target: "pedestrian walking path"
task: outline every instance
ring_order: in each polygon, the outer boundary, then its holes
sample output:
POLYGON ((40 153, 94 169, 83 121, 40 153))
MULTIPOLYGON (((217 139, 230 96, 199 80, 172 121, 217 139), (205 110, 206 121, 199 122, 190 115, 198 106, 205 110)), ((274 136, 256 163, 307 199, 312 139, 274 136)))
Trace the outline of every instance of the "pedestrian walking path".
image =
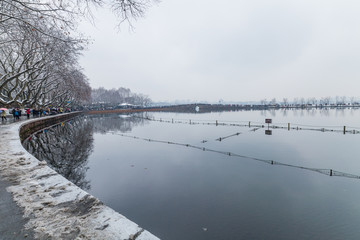
MULTIPOLYGON (((0 239, 18 240, 19 239, 34 239, 32 230, 25 230, 25 225, 29 220, 23 217, 23 209, 16 204, 12 197, 11 193, 5 190, 12 185, 9 181, 4 180, 4 179, 0 174, 0 239)), ((12 116, 7 116, 7 120, 0 122, 0 150, 2 154, 5 150, 6 147, 4 135, 6 131, 5 129, 11 124, 14 124, 15 122, 12 118, 12 116)), ((19 121, 22 121, 26 118, 23 118, 19 121)))
POLYGON ((27 223, 28 219, 23 218, 23 210, 16 204, 12 198, 11 194, 5 189, 12 185, 8 182, 0 179, 0 235, 0 239, 14 240, 23 239, 33 239, 33 232, 30 230, 25 230, 25 224, 27 223))

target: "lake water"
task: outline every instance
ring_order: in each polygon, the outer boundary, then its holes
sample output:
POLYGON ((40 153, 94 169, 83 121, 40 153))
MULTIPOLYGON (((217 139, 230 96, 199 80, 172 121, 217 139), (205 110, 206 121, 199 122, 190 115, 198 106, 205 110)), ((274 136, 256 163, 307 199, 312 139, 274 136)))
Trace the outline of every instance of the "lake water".
POLYGON ((111 207, 162 239, 202 239, 206 240, 237 239, 360 239, 360 166, 359 151, 360 109, 321 109, 297 110, 247 111, 193 114, 187 113, 145 113, 129 115, 97 115, 85 116, 36 133, 24 142, 24 146, 39 159, 48 161, 55 170, 111 207), (269 129, 264 118, 272 118, 269 129))

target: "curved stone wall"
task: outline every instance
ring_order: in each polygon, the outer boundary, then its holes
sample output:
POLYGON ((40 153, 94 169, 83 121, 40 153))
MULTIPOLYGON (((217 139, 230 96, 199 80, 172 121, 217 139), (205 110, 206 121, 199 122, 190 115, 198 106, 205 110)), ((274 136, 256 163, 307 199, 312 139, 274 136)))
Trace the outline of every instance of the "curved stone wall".
POLYGON ((70 112, 72 113, 68 113, 47 117, 39 118, 26 122, 25 123, 21 125, 19 132, 20 137, 21 141, 25 139, 35 132, 42 129, 58 123, 75 117, 84 114, 81 112, 70 112))

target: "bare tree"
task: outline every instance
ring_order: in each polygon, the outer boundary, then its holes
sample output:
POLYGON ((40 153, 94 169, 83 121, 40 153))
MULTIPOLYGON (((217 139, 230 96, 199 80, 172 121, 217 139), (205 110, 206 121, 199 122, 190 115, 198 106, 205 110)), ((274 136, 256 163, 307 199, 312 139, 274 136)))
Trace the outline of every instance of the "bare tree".
POLYGON ((293 100, 293 104, 296 105, 300 104, 299 103, 299 99, 298 98, 294 98, 293 100))
POLYGON ((300 103, 302 106, 305 105, 305 101, 306 103, 305 98, 302 97, 300 100, 300 103))
POLYGON ((336 96, 335 99, 335 101, 336 105, 340 105, 341 104, 341 100, 340 96, 336 96))
POLYGON ((325 105, 329 105, 331 100, 331 97, 323 97, 321 100, 321 102, 325 105))
POLYGON ((4 27, 11 26, 21 23, 27 25, 30 30, 34 32, 39 32, 46 36, 58 37, 52 35, 47 31, 45 26, 60 30, 67 34, 76 28, 76 22, 80 17, 91 16, 90 6, 102 6, 106 5, 112 9, 114 13, 118 16, 120 22, 133 20, 143 16, 146 9, 150 6, 152 2, 157 2, 150 0, 65 0, 0 0, 0 26, 4 32, 4 27), (35 24, 39 22, 41 24, 35 24))
POLYGON ((273 98, 270 103, 270 104, 274 106, 275 104, 276 106, 277 100, 276 102, 276 98, 273 98))
POLYGON ((341 98, 340 96, 341 102, 342 105, 346 105, 347 97, 346 96, 342 96, 341 98))
POLYGON ((145 10, 151 4, 152 0, 32 0, 0 0, 0 105, 8 106, 13 105, 45 106, 53 103, 59 105, 71 102, 78 102, 89 98, 90 90, 86 77, 78 65, 78 57, 87 42, 76 30, 77 19, 91 15, 90 7, 108 5, 119 18, 119 22, 128 21, 132 18, 137 18, 143 16, 145 10))
POLYGON ((352 105, 356 102, 356 98, 353 96, 351 97, 350 98, 350 102, 352 105))
POLYGON ((91 100, 93 104, 98 104, 100 103, 113 106, 116 106, 122 103, 126 103, 131 104, 142 106, 148 106, 152 103, 151 99, 146 95, 142 94, 131 93, 130 89, 124 88, 113 89, 107 90, 105 88, 101 87, 97 89, 92 89, 91 94, 91 100))
POLYGON ((312 97, 310 100, 311 104, 313 105, 317 105, 318 101, 315 97, 312 97))
MULTIPOLYGON (((79 52, 82 48, 76 41, 64 41, 57 38, 50 37, 37 38, 36 34, 30 35, 21 35, 25 32, 18 32, 19 38, 22 37, 22 41, 17 41, 7 42, 6 47, 0 48, 0 54, 1 58, 0 63, 0 104, 5 105, 17 105, 22 106, 26 105, 30 106, 39 105, 50 104, 51 100, 49 98, 51 92, 55 91, 57 95, 65 94, 59 90, 59 86, 68 84, 71 80, 71 76, 64 76, 66 72, 73 72, 77 65, 77 60, 79 52)), ((60 36, 63 32, 57 32, 53 28, 52 33, 53 36, 60 36)), ((73 91, 75 88, 73 87, 69 90, 73 91)))
POLYGON ((311 98, 307 98, 306 100, 306 104, 309 105, 311 104, 311 98))
POLYGON ((283 105, 286 106, 288 105, 288 99, 287 98, 283 98, 283 105))

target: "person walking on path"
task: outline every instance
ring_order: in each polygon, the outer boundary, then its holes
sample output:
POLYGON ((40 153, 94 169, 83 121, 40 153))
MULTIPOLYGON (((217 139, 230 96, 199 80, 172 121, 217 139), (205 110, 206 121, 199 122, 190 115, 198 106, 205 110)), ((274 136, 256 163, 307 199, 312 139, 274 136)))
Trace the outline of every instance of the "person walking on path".
POLYGON ((6 114, 5 110, 2 110, 1 115, 2 121, 7 120, 6 115, 6 114))
POLYGON ((31 118, 30 117, 30 109, 28 108, 26 109, 27 119, 31 118))
POLYGON ((15 121, 16 120, 16 116, 15 115, 16 109, 14 108, 11 113, 12 113, 14 120, 15 121))
POLYGON ((19 109, 15 109, 17 110, 13 110, 15 111, 14 116, 15 116, 15 120, 19 120, 20 119, 19 114, 20 116, 20 112, 19 109))

